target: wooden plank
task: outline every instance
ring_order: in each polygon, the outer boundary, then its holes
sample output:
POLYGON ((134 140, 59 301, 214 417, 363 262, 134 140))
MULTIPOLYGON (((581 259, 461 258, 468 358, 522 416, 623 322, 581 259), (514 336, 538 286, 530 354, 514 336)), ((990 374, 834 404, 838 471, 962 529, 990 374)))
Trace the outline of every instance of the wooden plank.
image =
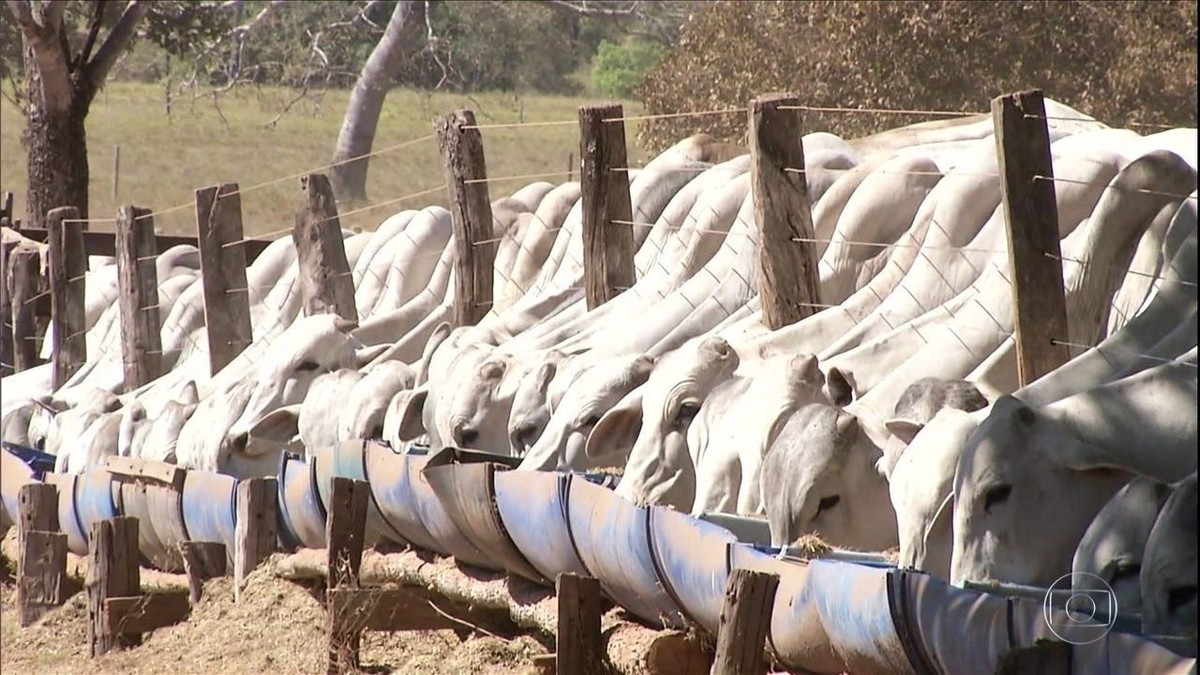
POLYGON ((39 296, 48 289, 48 280, 41 274, 41 256, 37 250, 19 246, 12 252, 10 277, 11 289, 11 315, 13 338, 13 366, 17 373, 40 364, 36 309, 39 296))
POLYGON ((332 477, 330 502, 327 506, 326 537, 328 555, 326 580, 327 588, 332 589, 347 585, 357 587, 362 559, 366 516, 370 488, 366 482, 343 477, 332 477))
POLYGON ((1053 170, 1043 94, 1038 89, 994 98, 991 103, 1011 266, 1019 383, 1023 387, 1070 360, 1069 347, 1060 342, 1069 338, 1053 170))
POLYGON ((14 355, 11 292, 11 277, 10 256, 16 247, 16 242, 4 242, 0 247, 0 377, 5 377, 14 373, 14 367, 15 359, 14 355))
POLYGON ((337 588, 327 592, 327 607, 332 624, 345 633, 360 633, 364 631, 400 631, 456 629, 463 626, 441 613, 430 604, 430 593, 414 586, 397 588, 337 588))
POLYGON ((52 353, 53 370, 51 387, 57 391, 86 361, 84 288, 84 276, 87 266, 87 255, 83 245, 82 223, 78 222, 78 210, 74 207, 59 207, 51 210, 47 215, 49 254, 49 269, 52 319, 54 326, 52 353))
POLYGON ((540 654, 532 657, 531 660, 532 671, 537 675, 556 675, 557 671, 557 658, 556 654, 540 654))
POLYGON ((193 606, 199 602, 203 593, 203 582, 208 579, 225 576, 227 569, 227 555, 225 545, 218 542, 202 542, 186 541, 179 544, 180 553, 183 560, 184 571, 188 579, 189 589, 189 602, 193 606))
POLYGON ((460 110, 435 119, 434 125, 443 161, 445 179, 448 191, 457 256, 455 264, 455 295, 452 322, 457 326, 474 325, 490 311, 493 301, 493 280, 496 246, 491 208, 482 138, 476 124, 473 111, 460 110))
POLYGON ((29 626, 52 608, 60 606, 66 601, 66 587, 67 534, 34 530, 23 533, 19 551, 17 582, 17 603, 19 610, 19 626, 29 626))
POLYGON ((332 312, 349 321, 358 321, 357 310, 355 305, 353 281, 344 248, 344 243, 332 188, 325 174, 313 173, 301 178, 305 198, 296 214, 292 237, 296 247, 305 316, 332 312))
POLYGON ((556 590, 558 609, 558 623, 556 653, 556 670, 563 673, 597 674, 602 672, 601 655, 603 651, 601 633, 602 598, 600 585, 597 579, 569 573, 560 573, 556 581, 556 590))
POLYGON ((235 550, 234 552, 235 601, 240 603, 247 578, 276 548, 277 528, 277 481, 273 478, 254 478, 240 481, 237 488, 236 501, 235 550))
POLYGON ((165 462, 128 457, 114 456, 107 456, 105 460, 105 470, 114 475, 126 478, 150 480, 172 486, 178 490, 182 490, 186 475, 186 471, 177 465, 165 462))
POLYGON ((773 603, 779 582, 778 575, 736 568, 730 575, 720 621, 715 657, 712 670, 713 675, 760 675, 767 672, 767 664, 764 651, 767 632, 770 626, 773 603))
POLYGON ((247 256, 242 219, 239 187, 236 182, 196 189, 196 217, 201 265, 206 327, 209 349, 210 373, 215 374, 227 365, 253 341, 246 268, 247 256))
POLYGON ((1001 655, 994 675, 1071 675, 1072 648, 1070 644, 1057 641, 1040 641, 1034 646, 1014 649, 1001 655))
POLYGON ((116 262, 118 270, 118 296, 125 392, 133 391, 163 375, 161 328, 156 260, 157 254, 153 218, 149 209, 127 205, 119 208, 116 223, 116 262))
MULTIPOLYGON (((85 248, 88 255, 113 256, 116 250, 115 233, 111 232, 85 230, 83 234, 85 248)), ((180 245, 200 247, 197 236, 156 235, 156 248, 161 251, 180 245)), ((243 248, 248 262, 253 262, 273 240, 259 239, 246 239, 243 248)), ((34 241, 43 242, 47 241, 47 230, 43 228, 14 228, 19 234, 34 241)))
POLYGON ((584 284, 588 310, 606 302, 633 285, 635 279, 633 234, 631 225, 627 224, 633 220, 631 198, 627 169, 628 165, 624 122, 606 122, 606 119, 624 119, 623 107, 615 102, 579 107, 581 166, 581 190, 584 257, 584 284))
POLYGON ((190 614, 191 607, 188 593, 172 592, 158 592, 147 594, 106 598, 104 602, 104 629, 110 635, 121 636, 127 639, 165 627, 177 624, 187 619, 190 614))
POLYGON ((820 303, 817 263, 810 199, 805 174, 787 169, 805 169, 802 141, 803 130, 798 109, 800 100, 795 95, 778 93, 758 97, 750 103, 749 122, 752 191, 758 234, 758 287, 764 324, 773 331, 816 313, 820 303))
POLYGON ((5 226, 12 227, 15 222, 15 215, 13 211, 13 193, 10 191, 5 191, 3 195, 3 201, 0 207, 0 218, 5 226))
POLYGON ((138 522, 136 518, 117 517, 93 524, 89 541, 89 563, 87 575, 87 585, 89 597, 88 641, 91 657, 98 657, 116 648, 140 644, 140 637, 123 635, 111 631, 105 601, 110 598, 135 596, 140 592, 140 577, 138 543, 138 522))

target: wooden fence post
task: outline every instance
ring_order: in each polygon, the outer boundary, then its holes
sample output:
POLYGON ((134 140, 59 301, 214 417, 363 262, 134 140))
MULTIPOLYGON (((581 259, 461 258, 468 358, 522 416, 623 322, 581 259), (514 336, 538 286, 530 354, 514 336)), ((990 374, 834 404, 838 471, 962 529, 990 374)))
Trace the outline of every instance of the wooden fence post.
POLYGON ((14 373, 15 355, 15 348, 13 342, 13 323, 11 295, 12 280, 11 267, 12 255, 16 247, 16 242, 7 242, 0 245, 0 377, 5 377, 14 373))
POLYGON ((10 260, 11 264, 10 276, 11 288, 11 315, 13 335, 13 363, 15 372, 19 372, 33 367, 39 363, 37 312, 38 295, 47 292, 48 285, 46 279, 41 273, 41 255, 36 249, 18 246, 11 254, 10 260))
POLYGON ((89 598, 88 638, 91 657, 98 657, 117 647, 137 645, 141 642, 140 636, 120 634, 119 627, 110 625, 104 602, 110 598, 137 596, 140 592, 140 578, 138 540, 138 522, 136 518, 126 517, 117 517, 93 524, 89 540, 89 566, 87 574, 87 583, 89 598))
POLYGON ((47 215, 47 237, 49 248, 49 269, 51 300, 51 315, 54 326, 52 359, 53 363, 52 386, 56 390, 72 376, 86 361, 84 288, 87 256, 83 243, 83 228, 76 208, 69 206, 52 209, 47 215))
POLYGON ((301 178, 305 199, 296 214, 292 236, 296 247, 305 316, 327 313, 333 313, 349 321, 358 321, 353 282, 346 254, 334 195, 328 178, 325 174, 313 173, 301 178))
POLYGON ((120 207, 116 221, 116 262, 118 270, 118 293, 125 391, 132 391, 163 375, 161 329, 156 259, 158 254, 153 218, 149 209, 127 205, 120 207))
POLYGON ((227 365, 253 341, 249 304, 249 292, 246 268, 247 260, 238 183, 228 183, 199 189, 195 191, 198 247, 201 261, 205 319, 209 350, 210 374, 215 374, 227 365))
POLYGON ((755 99, 750 103, 749 122, 752 191, 754 202, 754 213, 759 235, 758 248, 758 287, 764 323, 771 331, 795 323, 815 313, 820 303, 811 206, 806 179, 802 137, 803 133, 797 97, 789 94, 768 94, 755 99))
POLYGON ((556 642, 556 669, 558 673, 576 673, 587 675, 601 672, 601 656, 603 652, 601 630, 602 597, 598 579, 562 572, 556 579, 556 590, 558 610, 558 620, 556 642))
POLYGON ((1072 648, 1069 643, 1054 641, 1040 641, 1033 646, 1013 649, 1001 655, 994 675, 1071 675, 1072 648))
POLYGON ((460 110, 435 119, 434 125, 444 165, 444 174, 449 195, 453 231, 458 252, 455 270, 455 296, 452 322, 457 326, 474 325, 490 311, 493 301, 493 280, 496 243, 488 240, 495 239, 482 138, 471 110, 460 110))
MULTIPOLYGON (((366 482, 343 477, 333 477, 326 523, 327 563, 326 585, 327 591, 358 587, 364 541, 366 516, 370 488, 366 482)), ((359 665, 361 630, 353 630, 344 625, 344 619, 349 618, 346 612, 338 611, 330 604, 327 608, 328 657, 327 672, 331 674, 357 669, 359 665)))
POLYGON ((1041 90, 1031 90, 994 98, 991 103, 1011 266, 1019 383, 1025 386, 1070 360, 1069 346, 1054 341, 1067 338, 1068 329, 1055 189, 1044 101, 1041 90))
POLYGON ((66 598, 66 570, 67 536, 59 531, 57 490, 54 485, 37 483, 23 486, 19 492, 17 603, 19 611, 19 625, 27 627, 47 612, 50 608, 62 605, 66 598))
POLYGON ((633 285, 635 280, 633 235, 631 223, 633 218, 629 182, 623 107, 619 104, 596 104, 579 107, 584 280, 587 308, 591 310, 606 302, 633 285))
POLYGON ((212 578, 225 576, 227 569, 227 552, 224 544, 219 542, 184 541, 178 545, 183 562, 184 571, 188 579, 189 589, 189 605, 194 607, 200 600, 202 596, 203 581, 212 578))
POLYGON ((277 481, 273 478, 257 478, 240 481, 237 488, 234 564, 235 586, 235 601, 240 603, 248 575, 276 549, 277 525, 277 481))
POLYGON ((714 662, 712 671, 713 675, 761 675, 767 671, 764 653, 766 636, 770 626, 773 604, 779 581, 778 576, 774 574, 735 568, 730 575, 727 583, 725 600, 721 615, 714 662))

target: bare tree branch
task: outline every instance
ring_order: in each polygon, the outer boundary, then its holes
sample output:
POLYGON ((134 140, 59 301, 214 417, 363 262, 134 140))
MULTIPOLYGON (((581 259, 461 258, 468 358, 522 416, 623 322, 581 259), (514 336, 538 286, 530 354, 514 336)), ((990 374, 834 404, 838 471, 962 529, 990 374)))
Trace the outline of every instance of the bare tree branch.
POLYGON ((31 4, 26 0, 9 0, 8 5, 21 28, 23 43, 30 51, 36 63, 42 103, 49 112, 63 112, 70 108, 71 100, 71 87, 69 65, 59 42, 60 34, 61 14, 56 5, 48 6, 42 19, 53 19, 57 12, 58 23, 39 23, 34 16, 31 4))
POLYGON ((31 30, 39 26, 33 16, 29 0, 7 0, 7 5, 16 20, 23 31, 31 30))
POLYGON ((52 0, 45 4, 42 23, 45 28, 57 30, 61 25, 67 3, 65 0, 52 0))
POLYGON ((130 0, 117 23, 97 50, 94 57, 85 66, 85 74, 91 84, 97 89, 101 86, 120 55, 126 51, 136 36, 136 29, 148 11, 150 6, 145 0, 130 0))
MULTIPOLYGON (((626 3, 621 8, 610 8, 602 6, 598 6, 588 0, 579 0, 579 2, 571 2, 567 0, 545 0, 548 4, 569 10, 578 14, 589 16, 602 16, 606 17, 627 16, 635 14, 642 3, 638 0, 626 3)), ((606 5, 618 3, 603 3, 606 5)))
POLYGON ((75 69, 78 69, 88 62, 95 44, 103 18, 106 7, 108 3, 103 0, 94 0, 94 12, 90 25, 87 39, 83 48, 76 57, 75 69))

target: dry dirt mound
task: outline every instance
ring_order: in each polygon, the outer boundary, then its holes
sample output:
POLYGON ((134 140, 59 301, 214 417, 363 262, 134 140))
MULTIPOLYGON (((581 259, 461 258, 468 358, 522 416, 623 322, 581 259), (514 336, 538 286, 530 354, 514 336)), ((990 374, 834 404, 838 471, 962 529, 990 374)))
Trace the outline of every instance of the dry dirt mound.
MULTIPOLYGON (((91 660, 87 655, 87 599, 84 593, 75 594, 66 604, 25 629, 18 627, 14 587, 9 579, 0 588, 0 672, 9 673, 167 673, 324 673, 325 657, 325 612, 316 599, 301 586, 274 578, 266 568, 251 576, 241 604, 235 604, 231 578, 215 579, 206 583, 204 598, 187 622, 146 635, 143 646, 91 660)), ((364 671, 379 673, 408 673, 426 675, 524 673, 530 670, 532 657, 547 651, 533 638, 521 637, 508 641, 493 637, 472 637, 462 640, 449 630, 390 634, 370 633, 363 636, 361 658, 364 671)))

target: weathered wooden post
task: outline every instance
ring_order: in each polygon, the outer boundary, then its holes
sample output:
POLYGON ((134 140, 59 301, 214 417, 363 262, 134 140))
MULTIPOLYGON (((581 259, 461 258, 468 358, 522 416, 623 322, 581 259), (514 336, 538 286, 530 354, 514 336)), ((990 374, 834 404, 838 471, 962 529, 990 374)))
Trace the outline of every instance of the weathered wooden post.
POLYGON ((138 520, 130 517, 117 517, 93 524, 89 540, 89 566, 87 574, 89 605, 88 638, 91 657, 101 656, 115 647, 132 646, 141 643, 140 635, 122 634, 120 624, 111 620, 106 604, 109 598, 126 598, 140 594, 140 574, 138 552, 138 520))
POLYGON ((1055 342, 1069 336, 1067 318, 1055 190, 1049 137, 1042 91, 1031 90, 994 98, 991 103, 1011 266, 1019 381, 1022 387, 1070 360, 1069 346, 1055 342))
POLYGON ((455 297, 452 322, 457 326, 474 325, 490 311, 493 301, 493 275, 496 243, 477 244, 494 238, 492 228, 493 223, 482 140, 472 110, 460 110, 435 119, 434 125, 444 165, 444 173, 449 195, 453 231, 458 252, 455 270, 455 297))
POLYGON ((773 604, 779 581, 778 576, 773 574, 736 568, 730 575, 727 584, 725 600, 721 615, 715 655, 712 671, 713 675, 761 675, 767 671, 764 655, 766 637, 771 621, 773 604))
POLYGON ((252 329, 249 305, 249 293, 246 269, 247 260, 242 220, 239 187, 236 182, 196 189, 196 215, 204 300, 205 321, 209 348, 210 373, 215 374, 227 365, 252 342, 252 329))
POLYGON ((149 209, 126 205, 119 209, 116 224, 115 246, 118 277, 120 320, 125 391, 132 391, 163 375, 161 332, 156 258, 158 253, 153 218, 149 209))
POLYGON ((358 588, 365 532, 366 515, 369 497, 369 484, 343 477, 333 477, 326 523, 327 561, 326 588, 330 593, 327 609, 328 654, 327 671, 330 675, 358 668, 361 642, 361 626, 348 626, 354 616, 340 607, 333 594, 338 591, 358 588))
POLYGON ((53 484, 34 483, 23 486, 19 493, 17 599, 20 626, 30 625, 52 608, 63 604, 66 598, 66 574, 67 536, 59 531, 57 490, 53 484))
POLYGON ((248 575, 277 549, 277 481, 273 477, 241 480, 237 486, 234 564, 235 586, 235 601, 240 603, 248 575))
POLYGON ((225 576, 227 569, 227 552, 224 544, 217 542, 208 542, 186 541, 179 544, 180 554, 182 558, 184 571, 188 579, 189 589, 189 605, 193 607, 198 604, 202 596, 203 588, 203 582, 208 579, 225 576))
POLYGON ((584 252, 584 284, 588 310, 606 302, 633 285, 635 278, 632 223, 633 218, 629 182, 623 108, 620 104, 598 104, 579 107, 581 167, 581 191, 584 252))
POLYGON ((56 390, 71 377, 86 361, 84 286, 84 276, 87 265, 87 255, 84 247, 82 223, 78 221, 78 209, 69 206, 52 209, 47 215, 47 242, 49 246, 49 269, 52 319, 54 326, 52 356, 53 365, 52 386, 56 390))
POLYGON ((296 213, 292 236, 296 247, 305 316, 332 312, 349 321, 358 321, 358 316, 355 304, 353 281, 345 250, 334 194, 326 174, 314 173, 304 176, 301 180, 306 199, 296 213))
POLYGON ((36 249, 18 246, 10 255, 11 268, 9 280, 11 284, 11 310, 14 370, 18 372, 34 367, 39 361, 38 355, 36 306, 39 294, 43 293, 47 285, 45 277, 41 273, 41 256, 36 249))
POLYGON ((815 313, 820 303, 811 206, 805 174, 787 169, 804 169, 805 163, 802 142, 803 129, 801 123, 798 97, 779 93, 760 96, 751 102, 749 110, 749 128, 752 190, 758 234, 758 287, 764 324, 772 330, 795 323, 815 313))
POLYGON ((562 572, 556 580, 556 590, 558 610, 558 621, 556 639, 556 669, 558 673, 578 673, 582 675, 601 673, 601 656, 603 652, 601 629, 602 597, 598 579, 562 572))
POLYGON ((14 371, 15 353, 13 342, 13 325, 11 295, 11 254, 16 248, 16 242, 5 242, 0 247, 0 377, 11 375, 14 371))

